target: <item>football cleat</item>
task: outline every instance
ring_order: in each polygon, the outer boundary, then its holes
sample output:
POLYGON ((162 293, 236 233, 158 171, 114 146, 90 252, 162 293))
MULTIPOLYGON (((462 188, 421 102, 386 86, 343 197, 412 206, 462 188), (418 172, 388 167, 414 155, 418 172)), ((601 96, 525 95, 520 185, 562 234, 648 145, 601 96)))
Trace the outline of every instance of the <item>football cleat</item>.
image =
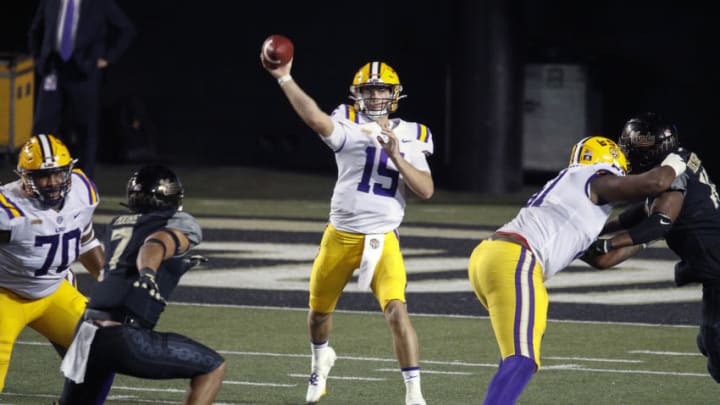
POLYGON ((307 404, 315 404, 327 393, 326 386, 328 375, 337 357, 335 351, 330 347, 326 347, 328 348, 317 351, 317 356, 313 354, 312 359, 311 370, 306 397, 307 404))
POLYGON ((423 397, 420 388, 419 381, 415 381, 411 382, 406 382, 406 396, 405 401, 406 405, 426 405, 426 402, 423 397))
POLYGON ((406 397, 406 405, 426 405, 426 401, 422 398, 410 398, 406 397))

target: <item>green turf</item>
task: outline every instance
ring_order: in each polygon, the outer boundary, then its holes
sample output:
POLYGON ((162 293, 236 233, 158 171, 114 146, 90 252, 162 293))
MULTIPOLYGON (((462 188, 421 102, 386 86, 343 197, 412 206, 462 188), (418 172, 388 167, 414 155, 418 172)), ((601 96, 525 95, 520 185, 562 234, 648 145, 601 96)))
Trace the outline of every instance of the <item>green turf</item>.
MULTIPOLYGON (((720 396, 720 387, 706 374, 704 359, 695 353, 695 328, 591 323, 567 323, 550 321, 543 347, 543 370, 536 375, 520 399, 519 404, 714 404, 720 396)), ((192 306, 175 304, 169 306, 157 330, 181 331, 222 352, 228 362, 228 370, 217 404, 302 404, 304 397, 306 376, 310 363, 304 310, 192 306)), ((412 315, 421 341, 423 389, 429 404, 478 404, 495 369, 497 351, 488 320, 484 318, 448 317, 412 315)), ((335 328, 331 341, 339 356, 329 383, 329 393, 321 404, 403 404, 404 389, 390 345, 390 337, 383 317, 378 313, 356 313, 338 312, 335 317, 335 328)), ((1 404, 48 404, 61 388, 58 357, 36 332, 25 331, 15 349, 4 395, 0 394, 1 404), (26 342, 35 342, 43 345, 30 345, 26 342)), ((108 404, 180 403, 186 385, 184 381, 150 381, 119 376, 115 383, 108 404)))

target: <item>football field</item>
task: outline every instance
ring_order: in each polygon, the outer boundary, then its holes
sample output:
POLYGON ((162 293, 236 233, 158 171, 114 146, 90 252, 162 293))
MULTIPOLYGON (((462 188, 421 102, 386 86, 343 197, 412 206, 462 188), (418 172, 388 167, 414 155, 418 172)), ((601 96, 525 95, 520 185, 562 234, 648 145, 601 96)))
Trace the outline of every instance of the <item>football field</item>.
MULTIPOLYGON (((196 250, 211 260, 184 276, 157 329, 186 334, 219 351, 228 360, 228 369, 217 404, 303 404, 310 362, 309 347, 305 323, 309 272, 327 216, 333 178, 246 169, 200 171, 178 170, 186 185, 186 209, 197 216, 204 230, 204 241, 196 250)), ((520 404, 717 404, 720 388, 705 372, 705 361, 695 347, 699 309, 700 287, 675 288, 672 282, 674 255, 661 243, 615 269, 597 272, 578 262, 549 281, 550 321, 543 341, 542 368, 520 398, 520 404)), ((408 307, 420 339, 423 389, 429 404, 479 404, 498 363, 498 351, 487 315, 475 298, 466 277, 467 258, 477 242, 512 216, 532 190, 510 195, 492 196, 440 191, 430 202, 410 201, 405 223, 399 230, 408 272, 408 307)), ((323 404, 403 404, 404 386, 391 348, 389 331, 372 295, 358 290, 352 281, 341 298, 331 342, 339 357, 331 374, 323 404)), ((14 350, 5 390, 0 396, 0 404, 50 404, 63 387, 58 356, 44 338, 29 329, 24 332, 14 350)), ((107 404, 169 404, 181 402, 187 381, 151 381, 117 376, 107 404)), ((98 232, 119 209, 129 168, 101 171, 97 180, 102 202, 96 217, 98 232)), ((92 288, 92 281, 80 270, 80 289, 86 291, 92 288)))

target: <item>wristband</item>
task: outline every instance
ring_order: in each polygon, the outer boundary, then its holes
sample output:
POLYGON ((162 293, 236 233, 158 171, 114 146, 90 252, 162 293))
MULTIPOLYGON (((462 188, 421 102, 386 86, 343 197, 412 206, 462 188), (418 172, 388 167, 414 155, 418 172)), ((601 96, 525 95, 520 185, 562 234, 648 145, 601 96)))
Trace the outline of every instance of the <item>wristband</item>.
POLYGON ((293 80, 292 76, 289 74, 282 76, 277 79, 278 84, 282 87, 284 84, 292 80, 293 80))
POLYGON ((675 171, 676 177, 684 173, 686 169, 686 164, 682 157, 675 153, 669 153, 661 163, 661 166, 666 166, 670 167, 675 171))
POLYGON ((153 278, 156 274, 156 271, 151 268, 147 266, 139 270, 139 275, 142 276, 149 276, 153 278))

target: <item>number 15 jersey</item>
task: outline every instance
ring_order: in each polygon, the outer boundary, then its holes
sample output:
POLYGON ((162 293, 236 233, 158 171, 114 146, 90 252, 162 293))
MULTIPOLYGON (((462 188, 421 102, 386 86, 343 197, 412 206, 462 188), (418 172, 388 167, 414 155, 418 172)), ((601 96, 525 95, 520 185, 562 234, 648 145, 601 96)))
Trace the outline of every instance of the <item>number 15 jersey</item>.
MULTIPOLYGON (((321 138, 335 153, 338 175, 331 202, 330 221, 338 230, 363 234, 386 233, 394 230, 402 223, 406 203, 404 179, 377 140, 381 133, 381 127, 349 105, 339 105, 331 115, 335 128, 330 136, 321 138)), ((430 168, 425 157, 432 154, 434 147, 430 130, 423 124, 408 122, 396 118, 390 120, 390 127, 398 139, 400 152, 404 159, 417 169, 430 173, 430 168)))

